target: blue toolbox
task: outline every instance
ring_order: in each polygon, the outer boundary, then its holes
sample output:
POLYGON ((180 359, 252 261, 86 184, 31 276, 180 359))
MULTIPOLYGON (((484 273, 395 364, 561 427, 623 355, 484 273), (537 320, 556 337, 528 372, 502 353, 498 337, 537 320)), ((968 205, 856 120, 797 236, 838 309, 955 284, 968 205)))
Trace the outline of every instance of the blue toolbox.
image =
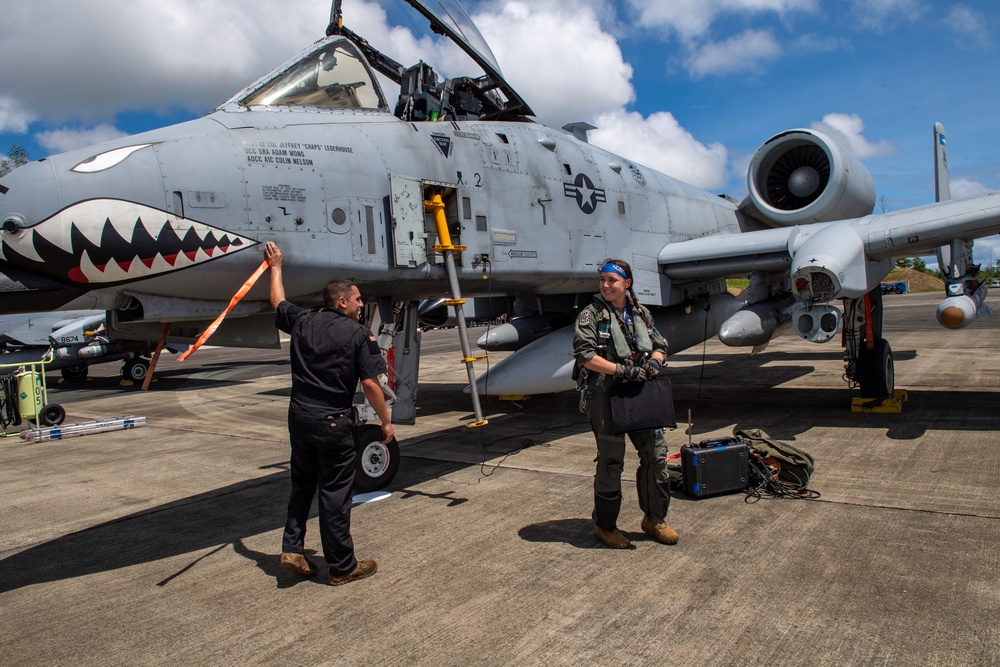
POLYGON ((689 495, 697 498, 743 490, 749 485, 748 468, 749 451, 745 442, 734 436, 702 441, 697 444, 684 444, 681 449, 682 473, 685 491, 689 495))

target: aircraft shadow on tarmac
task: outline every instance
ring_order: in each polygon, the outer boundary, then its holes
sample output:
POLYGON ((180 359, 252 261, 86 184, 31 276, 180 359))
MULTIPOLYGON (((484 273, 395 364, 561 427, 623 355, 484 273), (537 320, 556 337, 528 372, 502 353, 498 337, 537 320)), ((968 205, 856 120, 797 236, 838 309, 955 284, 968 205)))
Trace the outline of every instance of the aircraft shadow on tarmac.
MULTIPOLYGON (((275 577, 278 588, 295 585, 297 578, 280 569, 279 534, 272 553, 257 552, 247 547, 244 540, 257 535, 281 530, 285 522, 285 502, 288 491, 288 472, 279 472, 224 487, 152 508, 34 546, 0 561, 0 594, 27 586, 121 569, 183 555, 192 557, 182 565, 151 580, 149 585, 166 586, 202 561, 231 545, 236 552, 251 561, 267 575, 275 577)), ((467 499, 456 497, 450 492, 430 494, 408 488, 425 480, 439 478, 468 465, 426 460, 409 460, 388 490, 398 492, 401 503, 418 497, 440 503, 444 509, 464 503, 467 499)), ((310 517, 316 517, 315 503, 310 517)))
MULTIPOLYGON (((278 554, 258 553, 247 547, 243 539, 281 529, 284 522, 284 503, 274 501, 287 493, 287 473, 283 470, 163 505, 40 544, 0 561, 0 593, 39 583, 119 569, 182 555, 192 555, 192 560, 150 584, 165 586, 228 544, 284 587, 294 581, 278 568, 278 554)), ((702 434, 729 428, 762 428, 777 440, 792 441, 809 451, 807 431, 815 426, 859 426, 885 430, 888 439, 915 439, 932 429, 991 430, 995 427, 995 392, 913 391, 901 414, 853 414, 849 408, 853 392, 846 388, 832 389, 770 387, 765 391, 750 391, 742 384, 712 382, 699 400, 680 372, 674 390, 676 413, 685 417, 689 408, 695 416, 694 441, 702 434)), ((575 392, 538 397, 492 417, 489 427, 482 431, 483 474, 488 476, 496 463, 485 461, 500 456, 513 456, 530 446, 553 446, 553 456, 562 456, 553 442, 571 435, 589 434, 589 425, 577 409, 578 398, 575 392), (534 413, 536 426, 518 426, 520 412, 534 413)), ((404 463, 388 490, 400 492, 402 502, 439 501, 444 509, 467 501, 448 492, 429 494, 412 487, 477 464, 442 460, 408 452, 407 441, 402 442, 404 463)), ((568 518, 522 527, 521 538, 531 541, 558 541, 582 548, 593 547, 588 518, 568 518)), ((437 447, 470 447, 470 430, 463 424, 432 434, 437 447)), ((687 428, 683 423, 666 438, 674 452, 687 428)), ((447 401, 453 411, 455 397, 442 392, 438 400, 447 401)), ((793 376, 808 369, 792 368, 793 376)), ((283 462, 266 468, 284 468, 283 462)))
MULTIPOLYGON (((168 368, 156 371, 148 393, 171 391, 192 391, 215 387, 231 386, 281 374, 289 374, 289 361, 253 361, 225 363, 208 363, 200 366, 168 368), (224 372, 225 376, 218 378, 199 376, 211 372, 224 372)), ((93 374, 84 382, 55 382, 50 380, 48 384, 49 392, 58 395, 77 391, 91 394, 96 390, 108 392, 114 391, 126 394, 132 392, 141 391, 141 381, 130 385, 121 385, 121 376, 113 374, 93 374)), ((288 395, 290 391, 290 379, 289 386, 284 395, 288 395)))
MULTIPOLYGON (((930 428, 970 429, 991 428, 979 415, 990 415, 995 396, 979 392, 933 391, 911 391, 902 414, 851 413, 851 400, 859 394, 837 378, 827 386, 816 383, 808 387, 782 386, 816 372, 816 365, 802 365, 801 361, 840 362, 840 351, 808 354, 776 352, 753 355, 707 355, 705 365, 681 367, 670 362, 702 361, 701 355, 680 355, 669 358, 667 370, 672 384, 678 427, 667 440, 675 448, 678 432, 686 436, 688 409, 694 423, 692 438, 724 429, 762 428, 776 439, 794 441, 814 426, 864 426, 884 430, 890 439, 912 439, 920 437, 930 428), (925 409, 931 406, 950 403, 950 397, 961 407, 961 414, 947 414, 945 424, 939 411, 925 409)), ((503 401, 491 396, 481 397, 484 413, 491 416, 491 422, 484 430, 487 453, 498 454, 520 451, 526 438, 532 440, 527 446, 545 444, 563 437, 589 432, 589 422, 578 410, 578 393, 570 391, 552 395, 538 395, 522 401, 503 401), (546 415, 545 428, 515 431, 517 414, 531 415, 537 425, 540 415, 546 415)), ((469 397, 459 393, 464 386, 459 384, 421 384, 417 418, 452 412, 469 397)), ((897 362, 915 359, 916 350, 893 352, 897 362)), ((470 412, 456 419, 471 421, 475 418, 470 412)), ((456 434, 469 433, 458 428, 456 434)))

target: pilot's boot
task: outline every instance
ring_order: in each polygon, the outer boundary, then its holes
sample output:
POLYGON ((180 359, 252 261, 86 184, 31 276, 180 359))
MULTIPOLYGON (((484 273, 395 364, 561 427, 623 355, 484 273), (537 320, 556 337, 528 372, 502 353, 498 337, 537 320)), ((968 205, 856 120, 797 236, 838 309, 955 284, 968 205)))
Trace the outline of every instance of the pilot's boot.
POLYGON ((300 553, 294 553, 286 552, 281 554, 280 564, 282 568, 297 575, 305 577, 310 577, 316 574, 317 570, 316 565, 310 560, 300 553))
POLYGON ((595 524, 594 529, 595 537, 606 546, 617 549, 631 549, 635 547, 617 528, 613 531, 606 531, 595 524))
POLYGON ((664 544, 676 544, 679 538, 678 533, 667 525, 661 520, 651 515, 646 515, 641 523, 641 529, 657 541, 664 544))
POLYGON ((375 560, 359 560, 354 570, 344 575, 336 575, 330 574, 329 579, 330 585, 338 586, 368 577, 374 575, 377 570, 377 564, 375 560))

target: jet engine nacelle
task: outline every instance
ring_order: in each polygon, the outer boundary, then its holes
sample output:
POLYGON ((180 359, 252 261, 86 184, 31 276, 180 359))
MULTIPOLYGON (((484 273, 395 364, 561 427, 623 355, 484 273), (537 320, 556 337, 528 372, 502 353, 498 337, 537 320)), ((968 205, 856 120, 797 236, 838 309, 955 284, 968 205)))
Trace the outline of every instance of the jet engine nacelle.
POLYGON ((749 215, 772 226, 782 227, 860 217, 870 214, 874 210, 875 190, 871 175, 856 157, 828 136, 814 130, 796 129, 777 134, 763 144, 752 160, 748 172, 748 194, 739 207, 749 215))

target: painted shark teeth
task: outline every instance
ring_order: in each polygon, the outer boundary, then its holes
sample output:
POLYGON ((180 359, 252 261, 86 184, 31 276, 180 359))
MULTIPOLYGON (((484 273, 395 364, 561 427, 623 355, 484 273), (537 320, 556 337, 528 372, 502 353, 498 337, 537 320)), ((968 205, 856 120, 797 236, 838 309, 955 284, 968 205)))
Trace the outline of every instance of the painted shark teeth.
POLYGON ((14 266, 82 284, 107 284, 126 283, 186 268, 231 254, 255 245, 257 241, 193 220, 179 218, 168 212, 132 202, 109 199, 96 199, 77 203, 26 230, 17 237, 0 236, 0 257, 14 266))

